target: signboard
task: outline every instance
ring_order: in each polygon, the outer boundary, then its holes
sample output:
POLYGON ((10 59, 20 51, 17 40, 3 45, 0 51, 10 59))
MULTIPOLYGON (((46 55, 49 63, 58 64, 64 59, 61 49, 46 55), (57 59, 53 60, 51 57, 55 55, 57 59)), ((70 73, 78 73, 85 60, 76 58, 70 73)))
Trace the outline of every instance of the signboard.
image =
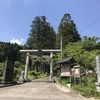
POLYGON ((14 61, 6 61, 5 71, 4 82, 13 82, 13 73, 14 65, 14 61))
POLYGON ((78 66, 74 66, 74 77, 80 77, 80 67, 78 66))
POLYGON ((64 77, 66 76, 70 76, 70 65, 64 65, 62 66, 61 67, 61 76, 64 77))

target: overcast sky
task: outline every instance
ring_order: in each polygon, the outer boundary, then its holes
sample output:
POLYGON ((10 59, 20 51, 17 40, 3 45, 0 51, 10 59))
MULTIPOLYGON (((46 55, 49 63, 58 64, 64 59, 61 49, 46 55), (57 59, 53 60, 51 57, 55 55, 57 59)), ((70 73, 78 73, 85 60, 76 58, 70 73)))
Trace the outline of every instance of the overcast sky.
POLYGON ((58 27, 61 19, 65 13, 69 13, 71 15, 72 19, 76 25, 78 31, 81 36, 81 37, 86 36, 93 36, 100 37, 100 0, 0 0, 0 41, 7 42, 15 42, 19 44, 24 44, 28 37, 29 37, 28 35, 30 31, 30 26, 32 23, 32 22, 36 16, 46 16, 48 22, 53 26, 55 31, 57 32, 58 31, 58 27))

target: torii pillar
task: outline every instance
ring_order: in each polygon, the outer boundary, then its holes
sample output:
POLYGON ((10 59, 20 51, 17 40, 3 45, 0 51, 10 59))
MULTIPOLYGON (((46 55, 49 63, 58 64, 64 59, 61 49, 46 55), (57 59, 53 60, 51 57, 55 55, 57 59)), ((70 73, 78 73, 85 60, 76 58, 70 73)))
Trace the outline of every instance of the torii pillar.
POLYGON ((26 63, 24 76, 24 81, 28 81, 28 72, 29 64, 29 60, 30 54, 28 52, 26 55, 26 63))
MULTIPOLYGON (((50 82, 54 82, 53 73, 53 59, 52 57, 50 61, 50 75, 49 80, 50 82)), ((53 56, 53 52, 51 52, 50 54, 50 58, 51 57, 53 56)))

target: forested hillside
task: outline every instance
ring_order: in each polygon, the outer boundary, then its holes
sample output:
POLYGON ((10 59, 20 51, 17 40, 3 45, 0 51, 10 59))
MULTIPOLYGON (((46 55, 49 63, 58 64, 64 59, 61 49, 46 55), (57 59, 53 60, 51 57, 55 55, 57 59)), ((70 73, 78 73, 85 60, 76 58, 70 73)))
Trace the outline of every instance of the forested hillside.
POLYGON ((5 42, 0 42, 0 62, 3 62, 8 59, 9 60, 19 61, 20 60, 20 56, 19 51, 22 47, 15 43, 16 44, 13 44, 5 42))

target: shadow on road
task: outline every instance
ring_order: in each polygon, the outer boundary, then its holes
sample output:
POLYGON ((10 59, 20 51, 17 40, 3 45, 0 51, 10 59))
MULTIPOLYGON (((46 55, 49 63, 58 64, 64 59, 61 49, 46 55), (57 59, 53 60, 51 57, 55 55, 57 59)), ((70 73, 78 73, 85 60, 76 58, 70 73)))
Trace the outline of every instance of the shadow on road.
POLYGON ((24 84, 22 83, 14 83, 10 84, 6 83, 7 84, 0 84, 0 88, 8 87, 18 85, 24 84))

